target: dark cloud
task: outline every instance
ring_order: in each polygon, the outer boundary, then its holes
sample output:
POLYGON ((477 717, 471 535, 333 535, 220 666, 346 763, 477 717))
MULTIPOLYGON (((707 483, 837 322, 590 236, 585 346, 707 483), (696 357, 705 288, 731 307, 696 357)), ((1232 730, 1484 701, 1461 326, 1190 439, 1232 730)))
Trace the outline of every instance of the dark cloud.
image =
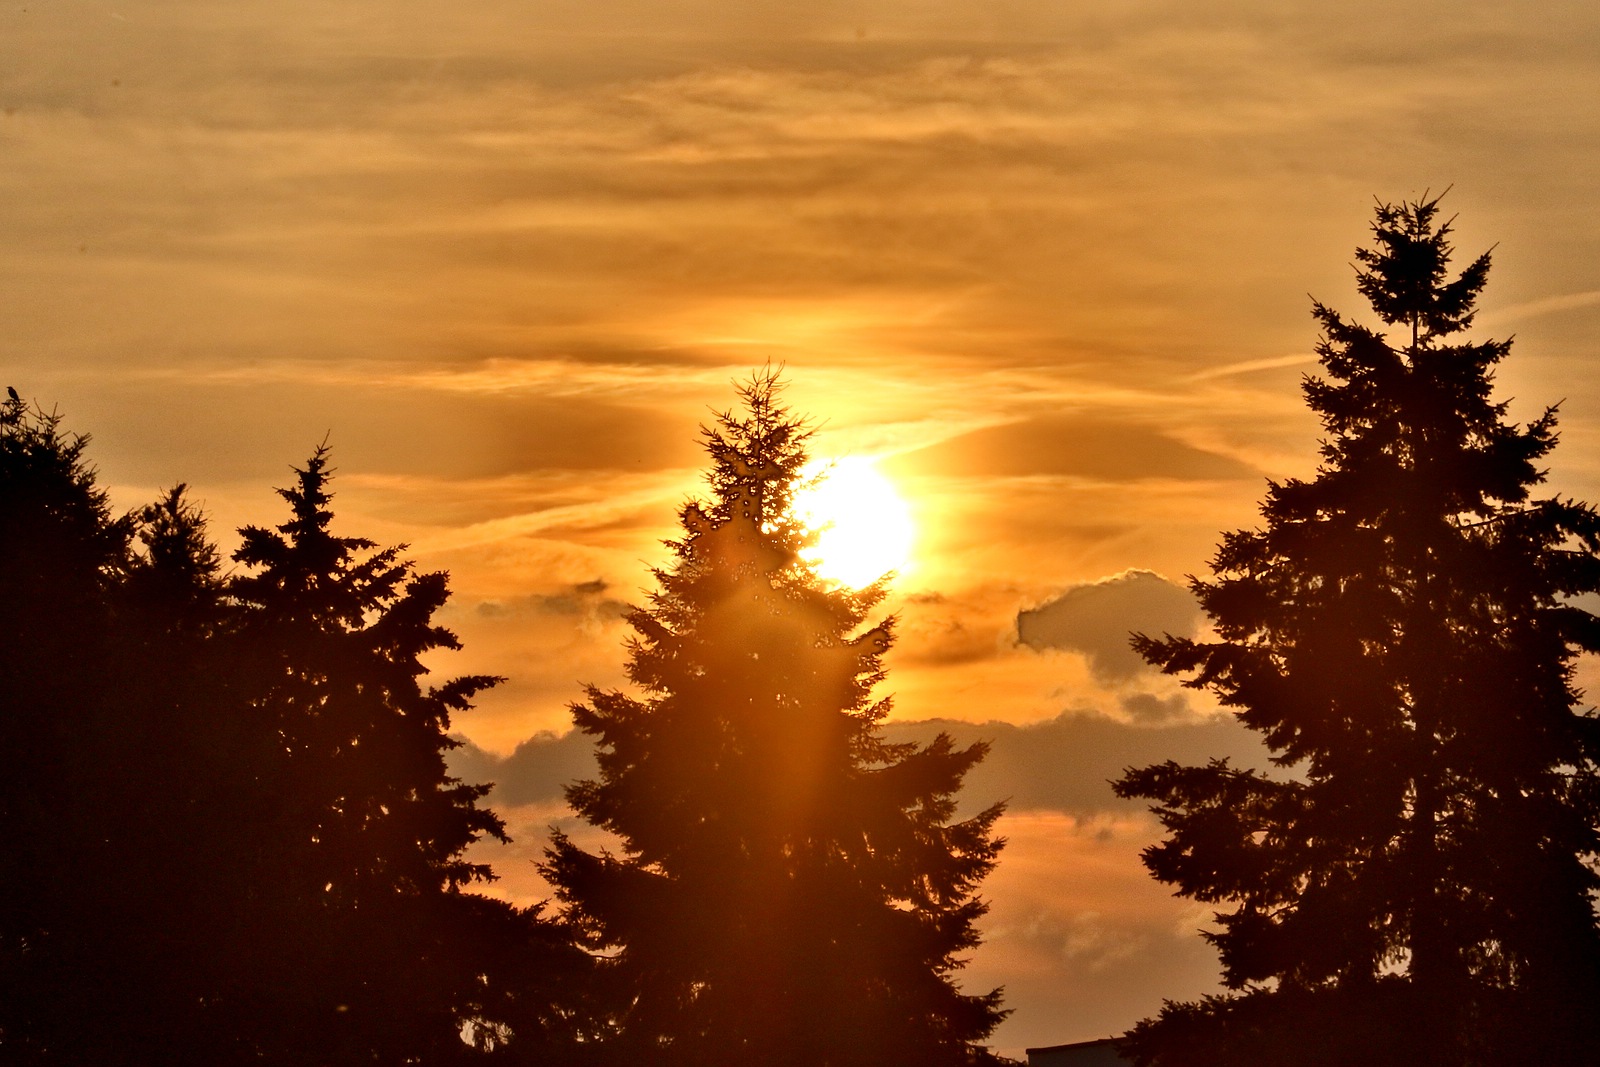
MULTIPOLYGON (((1128 810, 1131 805, 1114 797, 1108 784, 1127 768, 1170 760, 1200 764, 1213 757, 1228 757, 1239 767, 1265 768, 1268 756, 1254 735, 1230 719, 1135 726, 1090 713, 1073 712, 1039 724, 1020 726, 1001 722, 973 723, 939 720, 887 724, 883 730, 889 741, 925 744, 940 733, 948 733, 962 746, 981 741, 991 744, 989 755, 968 774, 961 795, 963 809, 970 812, 1004 799, 1015 810, 1055 810, 1082 816, 1128 810)), ((564 785, 596 775, 593 739, 574 730, 562 735, 545 731, 520 743, 509 756, 499 757, 467 742, 451 754, 451 772, 466 781, 496 783, 488 803, 499 808, 560 800, 564 785)))
POLYGON ((695 412, 668 414, 636 406, 583 398, 550 399, 444 392, 401 385, 361 385, 338 381, 320 382, 308 374, 308 380, 193 384, 152 380, 129 382, 111 402, 99 394, 70 389, 48 398, 65 406, 73 424, 91 425, 98 441, 115 449, 110 471, 119 478, 159 484, 175 480, 193 467, 195 455, 205 455, 208 472, 236 477, 300 462, 326 437, 341 472, 452 478, 485 478, 539 470, 646 472, 699 465, 702 457, 695 431, 695 412))
POLYGON ((509 756, 499 756, 465 740, 449 757, 451 774, 469 783, 494 783, 494 789, 487 800, 491 807, 502 808, 551 802, 563 798, 563 787, 576 781, 594 777, 597 773, 593 739, 573 729, 564 735, 542 732, 520 743, 509 756))
POLYGON ((474 610, 481 616, 493 619, 516 619, 531 615, 556 616, 582 616, 597 619, 621 619, 633 608, 627 602, 604 596, 609 586, 603 579, 577 583, 569 591, 551 594, 530 594, 522 597, 481 601, 474 610))
MULTIPOLYGON (((1017 633, 1020 643, 1036 650, 1058 649, 1084 653, 1097 679, 1106 683, 1129 679, 1147 666, 1128 645, 1131 633, 1192 635, 1203 614, 1191 593, 1152 571, 1132 570, 1109 579, 1073 586, 1059 596, 1017 615, 1017 633)), ((1151 706, 1142 708, 1144 714, 1156 710, 1151 706)))
POLYGON ((897 643, 892 662, 897 666, 917 665, 950 666, 980 662, 995 657, 1001 646, 1000 626, 989 626, 981 616, 965 620, 953 613, 935 614, 906 611, 897 630, 897 643))
POLYGON ((1156 725, 1132 725, 1087 712, 1070 712, 1045 722, 1022 726, 998 722, 976 724, 942 720, 890 724, 884 729, 891 740, 925 742, 943 731, 963 745, 983 740, 991 745, 988 756, 967 775, 961 795, 964 810, 975 810, 1001 799, 1017 810, 1050 809, 1082 816, 1127 809, 1130 804, 1114 797, 1108 783, 1120 777, 1126 768, 1173 760, 1182 763, 1202 763, 1213 757, 1229 757, 1237 767, 1265 768, 1268 754, 1253 734, 1229 718, 1156 725))
POLYGON ((1164 697, 1149 693, 1134 693, 1120 699, 1120 707, 1137 723, 1152 725, 1181 719, 1189 709, 1183 694, 1174 694, 1164 697))
POLYGON ((918 473, 978 477, 1069 475, 1109 481, 1136 481, 1146 479, 1220 480, 1258 477, 1258 472, 1232 458, 1194 448, 1139 423, 1080 417, 1031 419, 974 431, 899 457, 883 465, 886 470, 908 474, 918 473))

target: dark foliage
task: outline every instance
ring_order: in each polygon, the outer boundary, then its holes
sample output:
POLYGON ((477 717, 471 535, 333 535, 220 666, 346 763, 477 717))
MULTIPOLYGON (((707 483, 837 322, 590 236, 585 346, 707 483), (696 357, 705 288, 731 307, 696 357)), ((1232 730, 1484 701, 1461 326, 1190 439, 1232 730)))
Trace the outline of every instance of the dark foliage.
POLYGON ((648 606, 633 612, 629 672, 639 695, 595 690, 574 711, 579 727, 598 741, 599 778, 571 786, 568 799, 586 820, 612 834, 621 851, 590 853, 558 833, 545 868, 570 918, 605 957, 601 977, 608 1005, 601 1036, 609 1062, 708 1067, 995 1063, 978 1044, 1002 1018, 998 993, 964 996, 951 981, 986 906, 973 894, 1002 844, 991 833, 1001 806, 955 823, 952 796, 985 747, 958 748, 944 735, 928 747, 886 743, 878 726, 889 706, 870 692, 884 676, 880 658, 891 642, 891 622, 867 623, 882 587, 857 591, 826 587, 799 555, 807 536, 790 509, 808 434, 778 401, 779 382, 769 371, 742 389, 745 412, 723 414, 705 434, 712 500, 682 509, 683 531, 648 606))
POLYGON ((201 518, 178 487, 141 513, 115 518, 83 457, 85 439, 61 434, 57 421, 14 398, 0 407, 0 722, 5 730, 0 815, 0 1063, 433 1064, 467 1061, 506 1041, 515 1020, 522 1045, 554 1052, 569 1035, 553 984, 578 974, 585 959, 537 915, 465 891, 489 873, 461 859, 471 840, 503 834, 499 819, 478 805, 486 789, 452 780, 445 770, 449 716, 494 679, 468 676, 425 688, 421 656, 456 640, 431 620, 447 596, 444 574, 419 574, 393 550, 331 535, 326 457, 319 449, 284 496, 292 516, 275 530, 248 528, 236 560, 249 570, 225 579, 201 518))
POLYGON ((494 921, 497 907, 469 900, 459 889, 489 873, 461 859, 461 850, 481 835, 504 837, 500 819, 476 805, 487 788, 453 781, 445 769, 449 715, 496 678, 464 677, 425 689, 421 656, 435 648, 456 648, 454 636, 430 621, 447 596, 445 574, 417 574, 396 549, 331 534, 326 457, 320 448, 281 496, 290 506, 290 520, 274 529, 247 527, 235 560, 253 569, 229 583, 250 710, 270 748, 258 766, 262 803, 247 861, 257 919, 244 928, 232 954, 255 963, 252 995, 288 1023, 260 1036, 284 1062, 318 1056, 395 1062, 418 1056, 434 1062, 461 1053, 460 1019, 474 1014, 478 964, 460 951, 473 943, 472 926, 494 921))
POLYGON ((1600 938, 1594 905, 1600 820, 1600 724, 1571 685, 1574 656, 1600 648, 1600 623, 1571 600, 1600 589, 1600 517, 1585 504, 1531 496, 1556 437, 1554 409, 1519 427, 1492 398, 1492 369, 1509 351, 1509 341, 1460 342, 1489 269, 1487 253, 1450 280, 1449 225, 1437 223, 1437 199, 1378 209, 1374 248, 1358 251, 1359 289, 1397 337, 1352 323, 1317 303, 1324 378, 1308 378, 1304 392, 1328 432, 1316 478, 1269 485, 1262 528, 1227 534, 1212 564, 1213 579, 1192 583, 1219 640, 1136 639, 1147 660, 1215 692, 1271 749, 1275 775, 1215 762, 1202 768, 1166 764, 1129 771, 1115 787, 1121 796, 1150 798, 1170 837, 1144 854, 1152 874, 1198 901, 1224 905, 1212 934, 1231 995, 1168 1008, 1132 1032, 1130 1046, 1142 1064, 1410 1063, 1594 1063, 1600 989, 1600 938))
POLYGON ((103 669, 115 644, 111 592, 122 582, 129 555, 133 522, 112 517, 106 496, 82 457, 87 440, 61 433, 56 416, 34 411, 13 395, 0 406, 0 637, 0 727, 4 732, 0 770, 0 1038, 12 1059, 44 1046, 52 1032, 65 1028, 92 1006, 96 970, 84 966, 82 943, 97 919, 83 912, 77 889, 87 880, 110 877, 116 869, 115 850, 98 823, 103 813, 80 799, 101 793, 100 773, 78 742, 101 731, 108 697, 117 684, 103 669))

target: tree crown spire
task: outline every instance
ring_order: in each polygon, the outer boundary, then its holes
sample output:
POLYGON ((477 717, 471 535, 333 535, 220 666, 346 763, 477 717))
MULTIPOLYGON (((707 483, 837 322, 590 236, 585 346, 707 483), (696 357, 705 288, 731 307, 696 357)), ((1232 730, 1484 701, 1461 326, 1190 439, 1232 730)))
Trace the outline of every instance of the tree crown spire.
POLYGON ((1377 247, 1357 249, 1357 288, 1386 323, 1411 328, 1413 347, 1470 328, 1475 312, 1473 304, 1486 282, 1492 249, 1479 256, 1454 281, 1446 281, 1453 248, 1449 240, 1454 218, 1435 224, 1443 194, 1430 198, 1425 193, 1421 199, 1393 204, 1379 202, 1372 230, 1377 247))

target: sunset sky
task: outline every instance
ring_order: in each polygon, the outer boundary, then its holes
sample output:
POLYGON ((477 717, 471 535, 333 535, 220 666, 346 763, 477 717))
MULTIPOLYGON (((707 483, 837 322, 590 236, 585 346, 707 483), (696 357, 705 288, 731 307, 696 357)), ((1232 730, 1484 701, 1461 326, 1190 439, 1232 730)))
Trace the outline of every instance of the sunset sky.
POLYGON ((1118 1033, 1171 999, 1214 989, 1216 961, 1196 933, 1208 915, 1148 879, 1136 856, 1158 827, 1104 785, 1127 764, 1250 752, 1249 738, 1125 650, 1128 630, 1195 632, 1201 623, 1182 576, 1203 571, 1221 530, 1252 523, 1267 479, 1311 473, 1318 433, 1297 386, 1314 364, 1310 295, 1361 318, 1350 265, 1375 203, 1447 188, 1461 262, 1497 244, 1476 337, 1517 335, 1498 381, 1517 418, 1564 399, 1553 491, 1600 500, 1600 10, 1592 2, 1308 3, 1045 0, 620 0, 8 1, 0 12, 0 380, 94 436, 91 455, 121 508, 188 481, 228 551, 237 525, 279 521, 278 487, 325 437, 334 451, 339 532, 408 545, 419 565, 453 575, 447 620, 467 646, 437 667, 510 676, 461 721, 463 774, 493 778, 517 843, 484 852, 518 901, 543 895, 531 868, 586 752, 565 711, 584 683, 622 684, 623 605, 640 601, 704 465, 696 427, 734 401, 732 382, 769 363, 785 366, 793 409, 815 419, 818 456, 873 461, 908 505, 916 536, 888 607, 901 618, 888 684, 900 723, 930 720, 996 747, 967 790, 971 807, 1010 796, 986 937, 967 970, 973 989, 1005 984, 1014 1014, 995 1037, 1001 1051, 1118 1033))

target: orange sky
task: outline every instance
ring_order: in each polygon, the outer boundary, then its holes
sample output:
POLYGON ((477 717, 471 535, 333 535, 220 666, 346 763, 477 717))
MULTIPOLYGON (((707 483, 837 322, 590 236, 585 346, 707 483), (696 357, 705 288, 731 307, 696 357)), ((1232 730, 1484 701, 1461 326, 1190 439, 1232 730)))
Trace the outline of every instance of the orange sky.
MULTIPOLYGON (((1377 197, 1398 199, 1449 186, 1463 257, 1498 242, 1480 333, 1518 336, 1499 383, 1519 414, 1564 397, 1564 438, 1551 472, 1560 492, 1600 498, 1600 212, 1600 14, 1591 3, 1228 3, 918 0, 793 4, 724 0, 418 2, 15 0, 0 12, 0 357, 7 382, 95 436, 92 453, 119 504, 134 506, 179 479, 193 484, 226 546, 232 527, 277 516, 272 487, 327 434, 339 469, 337 510, 345 532, 410 544, 420 564, 453 572, 450 618, 468 649, 443 669, 511 675, 459 724, 485 768, 540 731, 562 732, 579 683, 621 681, 620 604, 636 600, 700 468, 695 426, 733 397, 728 382, 771 360, 787 365, 794 407, 820 420, 819 452, 882 458, 921 524, 915 559, 896 592, 902 641, 889 663, 899 718, 976 721, 1038 755, 981 784, 1014 800, 988 941, 972 962, 974 982, 1007 983, 1016 1013, 997 1036, 1002 1050, 1119 1032, 1168 997, 1203 992, 1216 968, 1193 932, 1204 917, 1144 877, 1135 857, 1154 825, 1103 788, 1124 762, 1206 754, 1205 705, 1120 654, 1126 629, 1193 624, 1166 580, 1202 570, 1221 529, 1251 522, 1266 477, 1308 472, 1317 432, 1296 391, 1315 339, 1306 293, 1358 314, 1349 265, 1377 197), (1035 648, 1017 642, 1017 612, 1047 604, 1035 648)), ((510 893, 536 893, 525 866, 560 807, 533 786, 512 813, 520 842, 495 858, 510 893)))

